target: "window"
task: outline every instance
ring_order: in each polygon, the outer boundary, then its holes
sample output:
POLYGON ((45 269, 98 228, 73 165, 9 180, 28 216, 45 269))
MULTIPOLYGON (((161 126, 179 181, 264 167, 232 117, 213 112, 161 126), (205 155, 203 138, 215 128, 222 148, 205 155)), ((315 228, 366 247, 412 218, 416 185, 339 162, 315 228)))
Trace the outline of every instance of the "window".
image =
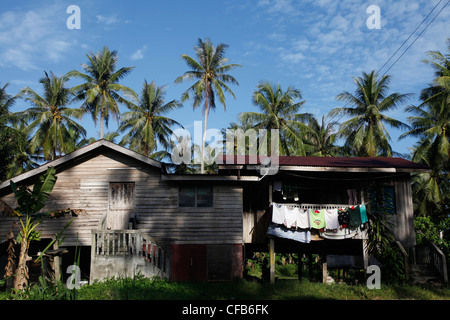
POLYGON ((179 207, 213 207, 213 186, 179 186, 179 207))
POLYGON ((397 213, 396 203, 395 190, 395 186, 385 186, 377 190, 372 190, 370 193, 370 203, 372 210, 376 211, 380 213, 393 214, 397 213))
POLYGON ((133 209, 134 205, 134 195, 135 187, 134 183, 110 183, 110 187, 109 202, 110 208, 115 210, 120 209, 133 209))

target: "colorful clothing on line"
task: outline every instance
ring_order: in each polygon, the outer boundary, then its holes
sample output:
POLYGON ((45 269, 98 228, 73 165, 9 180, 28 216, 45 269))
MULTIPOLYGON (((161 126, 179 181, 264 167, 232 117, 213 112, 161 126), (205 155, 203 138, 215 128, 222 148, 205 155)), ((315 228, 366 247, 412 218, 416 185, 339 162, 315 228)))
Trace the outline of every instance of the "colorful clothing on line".
POLYGON ((363 205, 360 205, 360 209, 361 221, 363 225, 365 223, 368 222, 368 220, 366 208, 365 204, 361 204, 363 205))
POLYGON ((326 228, 325 227, 325 209, 311 209, 309 210, 310 218, 310 222, 311 228, 320 229, 326 228))
POLYGON ((359 206, 350 206, 349 208, 348 206, 349 218, 349 225, 351 228, 355 228, 359 227, 362 223, 361 220, 361 216, 359 206))
POLYGON ((338 220, 339 224, 342 228, 346 228, 349 224, 349 214, 347 206, 346 208, 342 208, 338 209, 338 220))

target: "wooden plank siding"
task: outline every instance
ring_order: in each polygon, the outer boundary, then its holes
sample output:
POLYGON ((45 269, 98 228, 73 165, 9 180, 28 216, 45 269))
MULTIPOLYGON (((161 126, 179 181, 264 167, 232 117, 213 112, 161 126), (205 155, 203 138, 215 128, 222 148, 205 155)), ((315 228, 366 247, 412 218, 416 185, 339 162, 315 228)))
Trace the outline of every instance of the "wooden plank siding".
MULTIPOLYGON (((91 246, 91 230, 99 229, 107 214, 108 204, 109 184, 120 182, 135 182, 135 207, 133 211, 137 214, 139 221, 136 228, 160 241, 178 243, 195 243, 210 244, 219 243, 223 244, 242 243, 242 188, 229 185, 214 185, 214 207, 184 208, 178 207, 178 187, 176 183, 161 181, 161 169, 148 165, 128 156, 111 150, 107 150, 79 161, 74 161, 57 170, 57 181, 51 194, 43 210, 84 209, 86 213, 75 217, 67 216, 44 221, 39 227, 43 238, 50 238, 60 231, 73 217, 73 222, 65 233, 66 239, 63 245, 72 246, 76 244, 78 234, 78 245, 91 246)), ((4 240, 12 222, 18 219, 0 216, 0 241, 4 240)), ((0 198, 12 207, 17 206, 13 193, 0 198)))
POLYGON ((213 243, 225 244, 242 243, 242 189, 230 186, 218 185, 214 186, 214 207, 178 207, 177 199, 178 195, 178 187, 174 186, 167 189, 167 184, 165 194, 160 193, 159 204, 152 206, 147 206, 144 201, 137 196, 136 211, 138 215, 139 219, 138 229, 157 239, 177 244, 185 244, 189 243, 196 244, 215 244, 213 243), (165 200, 168 205, 160 204, 165 200))

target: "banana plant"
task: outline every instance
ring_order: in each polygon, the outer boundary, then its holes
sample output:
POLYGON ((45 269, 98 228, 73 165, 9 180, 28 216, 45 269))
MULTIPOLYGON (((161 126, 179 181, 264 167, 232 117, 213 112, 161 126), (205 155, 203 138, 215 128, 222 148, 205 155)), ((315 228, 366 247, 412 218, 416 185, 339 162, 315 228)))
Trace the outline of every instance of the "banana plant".
POLYGON ((12 180, 10 184, 18 203, 18 207, 14 210, 14 214, 18 216, 20 222, 18 225, 20 231, 16 239, 20 245, 20 250, 19 259, 16 271, 16 276, 14 280, 14 288, 18 291, 24 291, 28 284, 28 274, 27 261, 32 259, 27 255, 31 241, 40 240, 40 232, 36 229, 42 220, 49 215, 49 212, 41 212, 45 205, 46 201, 50 195, 57 180, 55 168, 49 167, 46 173, 41 176, 31 191, 27 186, 18 186, 12 180))

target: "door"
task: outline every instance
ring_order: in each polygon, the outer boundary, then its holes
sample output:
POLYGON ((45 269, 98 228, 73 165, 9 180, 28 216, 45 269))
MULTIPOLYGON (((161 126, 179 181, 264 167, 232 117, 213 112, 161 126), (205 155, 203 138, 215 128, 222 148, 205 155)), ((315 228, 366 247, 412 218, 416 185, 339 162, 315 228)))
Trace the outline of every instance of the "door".
POLYGON ((107 216, 106 223, 106 230, 121 230, 128 229, 128 226, 130 215, 134 208, 135 200, 135 183, 110 183, 109 188, 109 203, 107 216))

